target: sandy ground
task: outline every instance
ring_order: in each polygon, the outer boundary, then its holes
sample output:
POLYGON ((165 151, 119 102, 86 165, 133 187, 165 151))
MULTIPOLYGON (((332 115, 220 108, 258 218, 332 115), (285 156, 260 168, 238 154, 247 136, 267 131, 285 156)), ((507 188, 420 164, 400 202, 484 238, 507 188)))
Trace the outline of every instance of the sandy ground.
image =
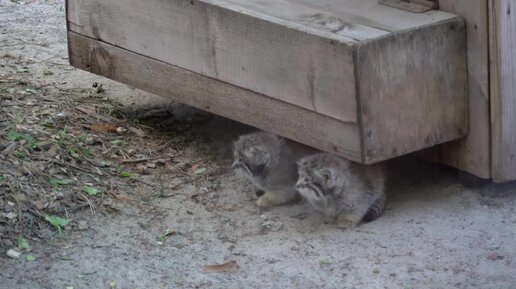
MULTIPOLYGON (((516 288, 516 243, 515 184, 490 185, 477 189, 466 189, 457 181, 454 170, 405 158, 389 163, 389 192, 391 196, 385 215, 376 221, 362 226, 352 231, 342 231, 324 224, 321 217, 305 204, 282 207, 260 212, 252 201, 253 190, 238 180, 230 170, 224 170, 209 181, 181 187, 172 198, 137 199, 130 203, 119 202, 119 213, 92 213, 87 210, 71 216, 72 221, 86 220, 90 228, 83 230, 69 230, 48 241, 31 242, 36 262, 6 257, 4 247, 0 259, 0 288, 222 288, 516 288), (206 265, 223 263, 231 260, 237 261, 239 269, 232 273, 206 273, 201 269, 206 265), (176 231, 160 244, 156 238, 168 229, 176 231)), ((128 110, 152 114, 147 105, 165 107, 191 122, 198 133, 207 135, 212 153, 221 153, 217 161, 222 168, 231 162, 227 154, 229 139, 243 127, 233 122, 217 118, 208 122, 197 122, 192 116, 195 112, 164 99, 79 71, 67 65, 64 1, 18 1, 0 0, 0 55, 6 53, 30 61, 29 68, 35 75, 33 81, 64 89, 75 88, 89 89, 94 81, 103 83, 107 96, 126 105, 128 110), (46 78, 41 72, 51 68, 55 75, 46 78)), ((198 154, 198 159, 211 156, 198 154)))

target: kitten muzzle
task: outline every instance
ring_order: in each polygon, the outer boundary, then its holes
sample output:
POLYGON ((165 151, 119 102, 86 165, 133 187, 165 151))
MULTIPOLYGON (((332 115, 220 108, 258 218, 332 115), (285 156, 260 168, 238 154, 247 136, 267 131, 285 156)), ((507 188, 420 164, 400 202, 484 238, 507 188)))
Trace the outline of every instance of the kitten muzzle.
POLYGON ((307 190, 308 191, 312 192, 315 196, 315 197, 319 198, 324 195, 319 188, 315 185, 311 183, 302 182, 298 182, 295 187, 298 192, 306 197, 309 197, 309 194, 307 194, 307 190))
POLYGON ((244 164, 240 162, 236 161, 234 162, 233 162, 232 166, 231 166, 233 170, 237 171, 241 171, 242 173, 247 174, 251 176, 252 174, 249 168, 244 164))

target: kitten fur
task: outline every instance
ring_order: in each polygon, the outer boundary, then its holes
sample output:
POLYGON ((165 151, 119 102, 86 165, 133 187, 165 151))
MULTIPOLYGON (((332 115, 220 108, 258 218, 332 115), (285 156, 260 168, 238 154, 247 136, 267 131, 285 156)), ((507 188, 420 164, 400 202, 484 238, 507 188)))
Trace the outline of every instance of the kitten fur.
POLYGON ((352 228, 362 221, 371 221, 379 217, 384 211, 386 199, 385 190, 385 178, 383 168, 379 165, 363 165, 351 162, 337 156, 327 153, 321 153, 306 157, 298 162, 298 171, 299 177, 296 187, 297 191, 316 209, 336 221, 338 226, 342 228, 352 228))
POLYGON ((257 188, 258 205, 265 208, 288 203, 296 200, 299 196, 294 188, 298 178, 297 163, 301 158, 315 152, 310 148, 267 132, 259 132, 241 136, 234 144, 234 161, 232 167, 239 175, 248 180, 257 188))

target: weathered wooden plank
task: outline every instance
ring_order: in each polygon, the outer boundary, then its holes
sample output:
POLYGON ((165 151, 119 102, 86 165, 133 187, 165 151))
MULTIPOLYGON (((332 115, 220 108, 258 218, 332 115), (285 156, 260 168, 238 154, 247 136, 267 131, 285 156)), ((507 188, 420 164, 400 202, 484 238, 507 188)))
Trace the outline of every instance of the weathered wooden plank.
MULTIPOLYGON (((437 23, 441 21, 445 21, 455 17, 455 15, 441 11, 430 11, 426 13, 414 13, 378 4, 378 0, 273 0, 205 0, 218 3, 231 3, 238 7, 245 7, 252 11, 259 11, 268 15, 274 15, 292 22, 299 22, 299 20, 309 15, 328 16, 334 17, 345 23, 352 24, 349 26, 357 26, 358 33, 360 26, 365 26, 391 32, 399 32, 437 23)), ((376 38, 378 35, 370 34, 364 31, 365 35, 370 39, 376 38)), ((354 38, 348 31, 343 31, 342 35, 354 38)))
POLYGON ((414 14, 378 4, 375 0, 356 0, 312 2, 304 0, 253 0, 241 2, 234 0, 161 1, 155 0, 93 0, 89 1, 69 0, 68 15, 71 40, 88 47, 70 46, 74 66, 159 94, 168 93, 181 82, 169 80, 152 82, 153 77, 159 80, 165 67, 175 68, 174 73, 163 73, 169 77, 188 73, 189 80, 202 77, 212 90, 223 91, 234 88, 231 100, 221 94, 195 93, 195 89, 204 90, 191 84, 186 91, 196 96, 190 99, 184 91, 179 93, 179 101, 238 120, 324 150, 335 152, 355 161, 373 163, 462 137, 467 133, 465 39, 464 24, 462 18, 443 12, 430 12, 393 23, 393 15, 414 14), (151 60, 163 65, 141 70, 137 65, 151 60), (236 97, 238 92, 242 98, 253 98, 256 105, 249 106, 236 97), (285 116, 296 118, 293 123, 283 124, 285 116), (369 17, 382 10, 375 20, 369 17), (299 121, 311 121, 303 127, 299 121))
POLYGON ((401 32, 453 19, 454 15, 439 11, 416 14, 378 4, 377 0, 327 0, 319 1, 297 0, 194 0, 159 1, 151 0, 93 0, 89 1, 69 0, 68 17, 72 31, 205 75, 347 122, 357 122, 354 72, 352 56, 354 46, 366 41, 384 37, 393 32, 401 32))
POLYGON ((75 67, 98 74, 165 97, 170 97, 180 102, 260 128, 286 137, 305 144, 342 155, 347 158, 360 162, 361 158, 360 137, 357 124, 347 123, 296 106, 195 73, 86 37, 69 31, 70 62, 75 67))
POLYGON ((516 3, 512 0, 499 0, 490 2, 491 29, 490 33, 491 73, 491 108, 492 130, 492 175, 493 181, 498 182, 510 181, 516 179, 516 59, 515 55, 516 41, 516 3))
POLYGON ((295 23, 285 23, 271 16, 263 15, 250 15, 212 4, 210 1, 94 0, 87 1, 69 0, 68 15, 71 30, 116 46, 254 91, 347 122, 357 122, 352 50, 348 43, 353 40, 337 34, 297 24, 304 29, 294 29, 295 23))
POLYGON ((359 96, 359 114, 361 118, 360 124, 362 128, 365 157, 365 162, 370 163, 415 151, 465 136, 468 132, 467 83, 466 35, 464 22, 459 18, 437 26, 430 26, 403 33, 397 33, 388 38, 369 42, 358 48, 357 57, 359 96))
POLYGON ((470 173, 482 178, 491 178, 490 123, 489 84, 488 10, 487 0, 439 0, 439 8, 460 15, 465 18, 467 27, 468 85, 468 93, 470 124, 470 134, 464 139, 444 144, 434 149, 440 150, 431 154, 439 157, 438 161, 451 166, 470 173))

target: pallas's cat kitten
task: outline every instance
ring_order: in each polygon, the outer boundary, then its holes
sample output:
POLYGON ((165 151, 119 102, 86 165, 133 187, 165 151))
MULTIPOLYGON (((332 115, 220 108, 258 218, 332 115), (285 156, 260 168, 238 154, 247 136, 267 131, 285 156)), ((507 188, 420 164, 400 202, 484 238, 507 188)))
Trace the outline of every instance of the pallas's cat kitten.
POLYGON ((337 222, 337 226, 341 228, 352 228, 362 221, 371 221, 379 217, 384 212, 386 197, 384 189, 385 177, 382 167, 378 165, 363 165, 351 162, 337 156, 327 153, 319 153, 301 159, 298 163, 298 169, 299 177, 296 186, 297 191, 316 209, 337 222))
POLYGON ((299 196, 296 191, 295 186, 298 178, 297 167, 297 161, 306 156, 314 152, 314 150, 305 146, 266 132, 258 132, 239 137, 234 144, 234 161, 232 166, 238 174, 249 180, 257 189, 257 194, 258 198, 257 203, 260 207, 266 208, 291 202, 296 200, 299 196))

